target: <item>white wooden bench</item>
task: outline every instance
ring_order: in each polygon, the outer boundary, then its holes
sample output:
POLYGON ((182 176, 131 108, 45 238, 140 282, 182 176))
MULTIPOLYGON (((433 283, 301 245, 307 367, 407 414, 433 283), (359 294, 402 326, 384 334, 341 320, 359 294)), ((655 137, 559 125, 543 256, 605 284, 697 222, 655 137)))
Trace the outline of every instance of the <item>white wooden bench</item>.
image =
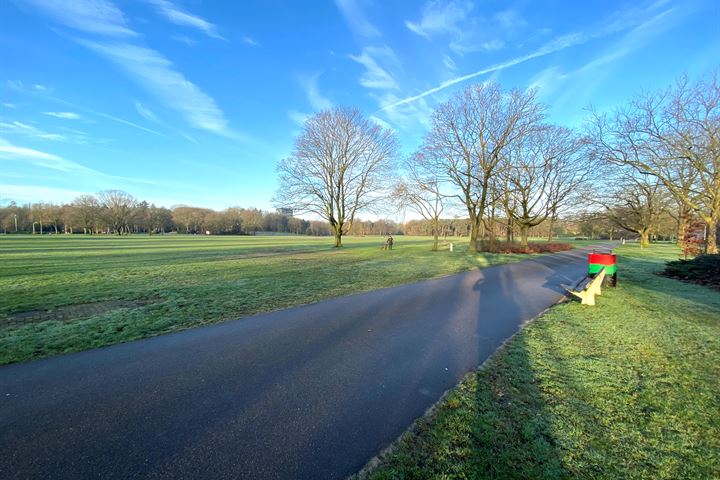
POLYGON ((581 304, 586 305, 595 305, 595 295, 601 295, 601 285, 606 274, 604 266, 594 277, 586 277, 582 279, 572 287, 567 287, 566 290, 571 294, 581 299, 581 304))

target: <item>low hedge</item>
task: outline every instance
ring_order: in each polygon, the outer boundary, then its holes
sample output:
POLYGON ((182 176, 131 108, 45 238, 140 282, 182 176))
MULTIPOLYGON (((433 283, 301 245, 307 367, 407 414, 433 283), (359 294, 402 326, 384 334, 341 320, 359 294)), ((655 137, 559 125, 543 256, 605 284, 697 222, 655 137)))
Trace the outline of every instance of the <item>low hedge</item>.
POLYGON ((572 245, 565 243, 549 243, 545 242, 529 243, 527 247, 515 242, 496 241, 498 242, 481 242, 479 250, 483 252, 506 254, 530 254, 553 253, 574 249, 572 245))

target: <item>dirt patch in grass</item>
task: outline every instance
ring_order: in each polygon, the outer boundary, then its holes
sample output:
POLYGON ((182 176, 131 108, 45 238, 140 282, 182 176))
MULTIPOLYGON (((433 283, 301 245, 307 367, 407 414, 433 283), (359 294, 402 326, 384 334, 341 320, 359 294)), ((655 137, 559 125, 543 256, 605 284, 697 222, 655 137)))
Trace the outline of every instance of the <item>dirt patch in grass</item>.
POLYGON ((69 305, 47 310, 35 310, 10 314, 4 319, 0 319, 0 325, 7 326, 17 326, 48 321, 60 321, 67 323, 120 309, 128 309, 139 308, 152 302, 146 301, 112 300, 98 302, 69 305))

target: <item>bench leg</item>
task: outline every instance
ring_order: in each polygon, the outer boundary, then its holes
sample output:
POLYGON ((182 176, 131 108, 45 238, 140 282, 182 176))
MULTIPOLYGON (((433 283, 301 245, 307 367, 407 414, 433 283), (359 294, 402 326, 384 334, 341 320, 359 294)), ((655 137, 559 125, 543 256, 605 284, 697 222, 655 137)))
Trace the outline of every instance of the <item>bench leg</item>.
POLYGON ((590 291, 585 291, 581 297, 581 300, 582 298, 581 304, 594 306, 595 305, 594 292, 590 291))
POLYGON ((576 296, 581 299, 581 305, 595 305, 594 293, 590 289, 585 291, 579 292, 573 291, 569 291, 571 294, 576 296))

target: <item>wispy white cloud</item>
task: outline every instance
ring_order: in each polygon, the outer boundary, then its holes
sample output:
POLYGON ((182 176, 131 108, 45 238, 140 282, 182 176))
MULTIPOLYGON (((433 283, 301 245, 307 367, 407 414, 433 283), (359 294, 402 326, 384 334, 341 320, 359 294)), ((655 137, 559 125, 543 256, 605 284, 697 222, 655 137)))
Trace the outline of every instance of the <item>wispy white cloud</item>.
POLYGON ((172 63, 155 50, 126 43, 104 44, 81 40, 77 40, 83 45, 104 56, 130 75, 140 85, 155 95, 168 107, 177 111, 194 127, 225 135, 231 135, 224 115, 213 99, 175 69, 172 63))
POLYGON ((527 88, 537 90, 540 98, 544 100, 560 87, 565 76, 557 66, 552 66, 538 72, 530 78, 527 84, 527 88))
POLYGON ((380 32, 367 18, 362 3, 365 3, 361 0, 335 0, 336 5, 352 30, 357 34, 366 37, 377 37, 382 36, 380 32))
POLYGON ((185 133, 180 132, 181 136, 192 143, 196 145, 200 145, 199 141, 193 137, 185 133))
POLYGON ((449 46, 456 54, 461 55, 473 52, 497 50, 504 47, 512 36, 528 23, 514 10, 507 9, 490 16, 473 15, 474 6, 473 2, 465 1, 443 1, 431 0, 424 5, 419 21, 405 21, 406 27, 415 33, 429 39, 436 37, 450 38, 449 46))
MULTIPOLYGON (((590 31, 573 33, 557 37, 536 50, 531 52, 479 70, 472 73, 447 80, 436 86, 415 95, 409 96, 392 103, 381 106, 380 111, 385 111, 414 102, 453 86, 483 75, 503 70, 536 58, 542 57, 565 49, 584 44, 592 40, 604 37, 634 28, 641 27, 655 18, 648 20, 648 14, 657 15, 658 8, 664 4, 665 0, 660 0, 652 4, 635 7, 617 13, 598 27, 590 31)), ((668 12, 675 9, 669 9, 664 12, 668 12)))
MULTIPOLYGON (((170 61, 154 50, 125 42, 109 43, 77 39, 78 43, 102 55, 117 65, 142 86, 157 96, 163 103, 179 112, 193 127, 240 139, 241 135, 230 131, 223 113, 212 98, 178 72, 170 61)), ((65 24, 87 32, 109 34, 122 31, 120 27, 125 25, 124 14, 108 0, 50 0, 46 1, 32 0, 37 8, 65 24), (61 10, 66 3, 73 6, 67 10, 83 19, 92 19, 79 21, 61 10)), ((221 38, 211 23, 181 10, 168 0, 151 0, 156 7, 173 22, 198 28, 211 36, 221 38)), ((124 120, 120 121, 129 125, 138 126, 124 120)), ((143 130, 159 133, 141 126, 143 130)))
POLYGON ((297 125, 302 127, 307 119, 310 117, 310 114, 301 112, 296 110, 288 110, 288 117, 297 125))
POLYGON ((149 0, 150 3, 155 6, 156 10, 169 21, 177 25, 193 28, 201 31, 210 37, 222 40, 225 38, 219 34, 215 25, 200 17, 184 10, 174 3, 168 0, 149 0))
POLYGON ((79 108, 84 108, 91 112, 101 117, 112 121, 118 123, 149 133, 159 136, 164 137, 166 136, 162 133, 157 131, 143 126, 116 116, 111 115, 106 113, 97 111, 84 107, 79 108))
POLYGON ((431 127, 430 122, 433 110, 431 104, 424 98, 412 103, 405 104, 395 108, 384 110, 382 108, 387 105, 392 105, 401 99, 392 91, 383 91, 371 94, 371 96, 376 99, 382 109, 371 115, 371 118, 380 120, 398 130, 402 130, 406 133, 424 131, 431 127))
POLYGON ((159 119, 152 110, 145 106, 139 101, 135 101, 134 104, 137 111, 140 115, 148 120, 153 121, 151 122, 159 123, 159 119))
POLYGON ((116 186, 118 181, 127 181, 150 185, 158 185, 156 181, 121 176, 109 175, 54 154, 30 148, 15 145, 0 137, 0 158, 19 162, 36 167, 40 167, 62 172, 73 176, 72 179, 76 180, 81 177, 87 180, 92 180, 105 182, 104 185, 111 186, 116 186))
POLYGON ((321 73, 309 76, 299 76, 298 80, 306 95, 308 101, 314 110, 323 110, 331 108, 333 105, 332 101, 327 98, 320 93, 318 85, 318 81, 321 73))
POLYGON ((523 26, 527 25, 527 21, 516 11, 511 9, 507 9, 497 13, 493 16, 493 20, 501 27, 507 30, 513 30, 523 26))
POLYGON ((60 23, 71 28, 89 33, 113 36, 135 36, 138 34, 129 28, 124 14, 111 2, 103 0, 26 0, 31 4, 60 23))
POLYGON ((248 36, 243 36, 241 39, 243 43, 253 46, 260 46, 260 43, 258 42, 254 39, 248 36))
POLYGON ((673 7, 658 13, 648 20, 632 28, 616 43, 609 48, 603 53, 581 67, 576 73, 582 73, 595 71, 622 58, 646 45, 653 38, 667 30, 678 17, 673 15, 679 11, 679 7, 673 7))
POLYGON ((86 192, 60 188, 35 185, 0 184, 0 203, 10 200, 18 202, 25 202, 48 201, 50 198, 54 202, 64 203, 69 202, 86 192))
POLYGON ((13 121, 11 122, 0 122, 0 131, 7 134, 11 134, 20 135, 36 139, 58 141, 66 141, 69 139, 65 136, 60 134, 46 132, 32 125, 17 121, 13 121))
POLYGON ((480 51, 488 51, 499 50, 505 46, 505 41, 496 38, 484 41, 480 40, 469 41, 466 37, 461 39, 450 42, 449 46, 453 51, 459 55, 463 55, 468 53, 480 51))
POLYGON ((14 145, 0 137, 0 157, 9 160, 20 161, 34 165, 68 173, 98 174, 99 172, 72 161, 68 160, 56 155, 33 149, 14 145))
POLYGON ((372 115, 368 118, 374 122, 386 129, 395 130, 389 123, 382 119, 376 116, 372 115))
POLYGON ((12 103, 9 103, 3 102, 2 105, 7 108, 16 108, 16 105, 12 103))
MULTIPOLYGON (((652 18, 630 29, 616 41, 609 44, 594 57, 576 69, 569 71, 562 71, 558 66, 545 70, 531 79, 531 86, 539 89, 539 94, 543 100, 550 101, 554 108, 563 109, 569 105, 575 105, 586 106, 594 101, 596 90, 606 83, 608 78, 615 74, 622 65, 622 60, 649 44, 655 38, 673 26, 676 22, 689 13, 687 9, 681 9, 675 6, 671 8, 657 12, 652 18)), ((579 113, 577 120, 582 120, 579 113)))
POLYGON ((386 46, 381 47, 368 47, 364 48, 360 55, 349 55, 349 58, 364 66, 366 70, 360 79, 360 84, 368 88, 377 89, 399 89, 396 80, 386 70, 379 65, 379 62, 396 65, 398 64, 397 58, 392 50, 386 46))
POLYGON ((455 34, 459 33, 461 29, 459 24, 466 20, 473 7, 472 2, 457 2, 451 1, 446 3, 435 1, 430 1, 424 5, 420 20, 415 22, 411 21, 405 21, 406 27, 417 34, 429 38, 435 34, 455 34))
POLYGON ((57 112, 47 111, 42 114, 54 117, 64 119, 74 120, 78 120, 82 118, 79 114, 72 112, 59 111, 57 112))
POLYGON ((176 41, 184 44, 188 46, 193 46, 197 44, 197 41, 191 38, 184 35, 173 35, 169 38, 176 41))
POLYGON ((457 66, 455 62, 449 55, 445 54, 443 56, 443 63, 448 69, 453 71, 457 70, 457 66))
POLYGON ((16 80, 9 80, 5 82, 9 88, 27 95, 38 96, 42 98, 56 102, 62 105, 88 113, 138 130, 164 137, 165 135, 162 133, 119 117, 115 116, 72 102, 63 99, 49 94, 38 92, 26 87, 22 81, 16 80))

